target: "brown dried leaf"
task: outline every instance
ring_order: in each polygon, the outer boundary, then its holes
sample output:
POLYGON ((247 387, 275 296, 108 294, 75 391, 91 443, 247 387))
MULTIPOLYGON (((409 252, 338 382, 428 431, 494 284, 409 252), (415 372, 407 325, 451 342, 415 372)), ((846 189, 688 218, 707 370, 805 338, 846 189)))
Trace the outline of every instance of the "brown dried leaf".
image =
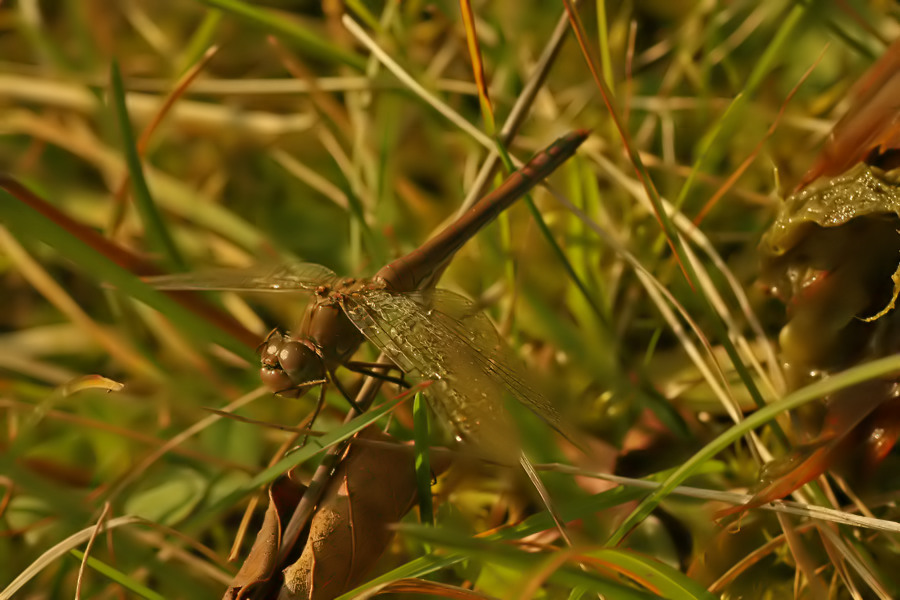
POLYGON ((246 597, 253 587, 270 579, 276 568, 275 559, 279 549, 282 531, 282 524, 287 522, 306 489, 303 485, 293 481, 284 475, 273 483, 269 491, 269 504, 261 527, 249 554, 224 595, 224 600, 233 600, 246 597))
POLYGON ((830 177, 841 174, 856 164, 865 160, 873 152, 880 153, 897 148, 900 113, 897 109, 897 97, 900 92, 900 39, 889 47, 884 54, 863 76, 855 86, 851 105, 844 117, 836 124, 816 162, 803 178, 798 190, 821 177, 830 177))
MULTIPOLYGON (((340 464, 313 518, 307 543, 300 558, 285 570, 285 585, 279 599, 331 599, 359 584, 387 547, 393 535, 390 525, 400 520, 414 505, 416 498, 416 485, 413 454, 409 446, 383 444, 353 444, 340 464)), ((359 433, 358 438, 391 443, 393 438, 371 427, 359 433)), ((431 462, 436 473, 447 467, 447 460, 431 462)))
POLYGON ((885 456, 900 434, 900 414, 897 409, 895 384, 885 380, 873 380, 840 391, 830 397, 823 429, 813 441, 798 448, 785 457, 767 464, 763 469, 758 483, 749 502, 717 512, 714 518, 719 519, 729 515, 742 513, 786 496, 840 463, 850 459, 856 471, 865 466, 870 467, 885 456), (862 463, 856 459, 854 450, 863 440, 874 437, 863 452, 873 455, 863 457, 862 463))

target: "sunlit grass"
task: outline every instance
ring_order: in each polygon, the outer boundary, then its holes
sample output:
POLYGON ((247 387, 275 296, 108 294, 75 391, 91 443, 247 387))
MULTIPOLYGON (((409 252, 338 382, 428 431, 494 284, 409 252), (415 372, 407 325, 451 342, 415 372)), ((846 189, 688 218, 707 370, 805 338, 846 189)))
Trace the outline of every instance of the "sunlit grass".
MULTIPOLYGON (((354 583, 362 589, 463 597, 470 589, 492 597, 743 598, 896 596, 893 456, 869 480, 845 483, 839 474, 796 493, 785 514, 753 509, 738 522, 713 522, 713 513, 745 499, 761 464, 799 439, 787 414, 852 384, 893 375, 900 367, 894 356, 867 363, 799 390, 787 390, 775 353, 785 310, 756 285, 757 246, 783 194, 807 169, 850 84, 882 51, 898 26, 888 8, 819 6, 791 2, 579 4, 584 46, 578 46, 562 2, 464 4, 465 20, 455 3, 347 3, 345 15, 326 3, 303 14, 282 12, 290 3, 204 2, 45 5, 29 1, 0 7, 7 36, 0 38, 0 167, 8 176, 0 193, 0 519, 0 597, 98 597, 121 588, 143 597, 220 598, 240 566, 226 561, 240 529, 238 554, 243 560, 262 521, 267 485, 291 468, 296 481, 309 482, 329 450, 373 422, 404 443, 449 443, 439 424, 388 385, 368 412, 346 422, 347 402, 331 387, 309 442, 296 428, 314 408, 317 391, 293 401, 260 391, 253 348, 272 326, 296 327, 307 299, 303 295, 215 294, 173 299, 140 280, 156 272, 298 260, 321 263, 345 276, 370 276, 388 260, 411 251, 497 182, 497 165, 519 164, 568 130, 590 128, 593 136, 549 182, 464 246, 438 284, 471 297, 487 312, 553 402, 577 429, 577 447, 534 421, 520 419, 533 462, 550 463, 541 475, 574 540, 567 548, 519 468, 481 462, 454 445, 452 468, 418 468, 419 489, 431 488, 434 501, 409 503, 434 513, 433 521, 412 508, 378 565, 354 583), (849 514, 806 509, 806 501, 849 514), (184 76, 207 56, 195 80, 184 76)), ((341 379, 354 393, 363 380, 347 371, 341 379)), ((357 358, 374 361, 378 352, 365 345, 357 358)), ((373 499, 392 493, 373 485, 373 499)))

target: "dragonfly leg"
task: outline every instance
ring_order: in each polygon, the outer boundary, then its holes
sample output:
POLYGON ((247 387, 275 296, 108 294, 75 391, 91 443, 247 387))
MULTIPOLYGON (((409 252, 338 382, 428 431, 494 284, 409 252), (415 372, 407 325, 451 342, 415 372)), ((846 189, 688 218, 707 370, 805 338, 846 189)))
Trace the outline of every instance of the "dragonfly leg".
POLYGON ((320 389, 319 395, 317 399, 315 407, 311 415, 307 417, 305 427, 304 427, 307 431, 300 445, 301 448, 305 446, 309 438, 309 432, 312 428, 324 404, 327 383, 323 383, 320 389))
POLYGON ((357 368, 380 369, 384 369, 387 371, 393 370, 402 371, 395 364, 388 362, 353 361, 347 361, 344 366, 352 370, 356 370, 357 368))
POLYGON ((283 389, 275 391, 273 394, 295 399, 299 398, 306 392, 308 388, 319 385, 323 385, 327 383, 328 379, 319 379, 293 385, 283 389))
POLYGON ((330 379, 348 402, 357 413, 361 414, 365 412, 355 401, 340 382, 336 376, 333 370, 329 370, 330 379))
POLYGON ((399 368, 392 364, 384 363, 377 363, 357 361, 349 361, 343 365, 350 370, 357 373, 389 382, 408 389, 410 385, 405 379, 405 375, 399 368), (386 373, 380 372, 374 369, 396 370, 400 372, 400 377, 391 376, 386 373))

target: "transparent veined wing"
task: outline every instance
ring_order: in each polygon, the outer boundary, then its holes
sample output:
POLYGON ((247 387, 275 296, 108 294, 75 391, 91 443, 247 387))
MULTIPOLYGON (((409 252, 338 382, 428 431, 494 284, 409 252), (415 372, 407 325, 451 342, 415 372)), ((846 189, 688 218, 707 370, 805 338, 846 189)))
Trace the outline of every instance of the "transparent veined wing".
POLYGON ((259 265, 244 269, 211 269, 194 272, 148 277, 143 280, 158 289, 171 290, 269 291, 315 290, 318 286, 333 284, 339 279, 332 270, 319 264, 298 262, 275 265, 259 265))
POLYGON ((400 368, 412 378, 434 382, 425 390, 434 412, 451 427, 460 438, 474 443, 495 456, 517 461, 519 449, 515 428, 505 410, 503 400, 505 394, 510 394, 561 432, 559 412, 527 379, 515 356, 498 334, 489 319, 466 298, 445 290, 434 290, 409 294, 399 294, 384 290, 366 290, 341 296, 345 312, 354 324, 400 368))

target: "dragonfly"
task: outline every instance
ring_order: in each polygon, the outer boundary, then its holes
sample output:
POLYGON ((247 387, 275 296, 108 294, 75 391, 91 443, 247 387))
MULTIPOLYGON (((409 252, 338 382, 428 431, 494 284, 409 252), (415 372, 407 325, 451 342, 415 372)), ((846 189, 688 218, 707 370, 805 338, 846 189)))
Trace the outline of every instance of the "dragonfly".
POLYGON ((509 455, 515 433, 501 402, 506 392, 562 433, 559 412, 524 374, 516 358, 486 316, 471 301, 455 293, 431 287, 432 280, 471 237, 570 158, 590 134, 584 129, 567 133, 539 153, 445 229, 417 249, 385 265, 371 279, 342 278, 325 266, 304 262, 149 277, 147 281, 162 290, 193 290, 294 292, 305 291, 314 295, 295 334, 274 330, 260 347, 261 379, 270 390, 285 395, 300 395, 312 384, 338 380, 333 374, 338 366, 350 366, 352 357, 366 338, 411 379, 426 382, 425 394, 434 413, 450 427, 458 440, 472 442, 494 455, 509 455))

